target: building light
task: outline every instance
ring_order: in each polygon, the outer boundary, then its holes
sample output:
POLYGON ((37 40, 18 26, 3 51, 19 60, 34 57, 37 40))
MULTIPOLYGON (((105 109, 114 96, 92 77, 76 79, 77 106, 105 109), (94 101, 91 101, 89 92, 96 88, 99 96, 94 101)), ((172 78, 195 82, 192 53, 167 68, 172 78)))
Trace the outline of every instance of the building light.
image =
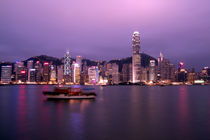
POLYGON ((181 67, 184 66, 184 62, 180 62, 180 65, 181 67))
POLYGON ((201 84, 205 82, 204 80, 195 80, 194 83, 197 84, 201 84))
POLYGON ((49 63, 47 62, 45 62, 44 65, 49 65, 49 63))
POLYGON ((22 74, 26 74, 26 71, 22 70, 24 71, 19 72, 22 74))

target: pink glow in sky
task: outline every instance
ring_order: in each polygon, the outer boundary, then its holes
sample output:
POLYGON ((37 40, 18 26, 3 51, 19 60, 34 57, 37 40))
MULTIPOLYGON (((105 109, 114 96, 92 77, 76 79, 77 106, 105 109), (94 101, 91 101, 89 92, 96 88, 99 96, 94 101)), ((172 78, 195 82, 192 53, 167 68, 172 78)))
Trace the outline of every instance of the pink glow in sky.
POLYGON ((206 0, 118 0, 15 0, 0 0, 0 9, 0 60, 9 60, 13 61, 17 59, 24 59, 36 55, 44 54, 61 57, 68 48, 72 56, 79 55, 93 59, 104 59, 108 60, 116 58, 131 56, 131 39, 133 31, 139 31, 141 36, 141 43, 142 51, 155 57, 158 57, 160 51, 174 62, 184 61, 186 63, 196 67, 206 65, 210 65, 209 61, 210 57, 208 53, 210 50, 210 7, 209 9, 210 1, 206 0))

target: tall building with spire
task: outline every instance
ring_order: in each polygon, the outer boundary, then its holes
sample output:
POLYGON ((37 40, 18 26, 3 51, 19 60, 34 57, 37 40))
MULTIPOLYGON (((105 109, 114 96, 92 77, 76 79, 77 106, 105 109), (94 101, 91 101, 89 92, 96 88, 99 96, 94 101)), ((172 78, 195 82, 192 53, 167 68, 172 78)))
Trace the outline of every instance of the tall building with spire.
POLYGON ((139 32, 135 31, 133 34, 132 41, 132 47, 133 51, 132 56, 132 82, 135 83, 140 82, 141 79, 140 74, 141 76, 140 70, 141 72, 141 62, 140 47, 140 36, 139 32))
POLYGON ((64 81, 67 82, 71 82, 71 69, 70 64, 71 62, 70 55, 69 51, 67 51, 64 57, 64 81))

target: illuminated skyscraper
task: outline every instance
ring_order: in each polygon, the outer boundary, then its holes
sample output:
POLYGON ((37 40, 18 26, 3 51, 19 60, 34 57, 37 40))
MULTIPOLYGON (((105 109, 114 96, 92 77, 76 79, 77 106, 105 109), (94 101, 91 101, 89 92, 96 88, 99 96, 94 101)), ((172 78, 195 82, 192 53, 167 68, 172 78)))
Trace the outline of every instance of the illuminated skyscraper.
POLYGON ((89 83, 94 84, 98 83, 99 77, 98 67, 96 66, 91 66, 93 67, 89 67, 88 71, 89 83))
POLYGON ((155 60, 150 60, 149 71, 149 81, 154 81, 152 82, 156 81, 156 75, 155 64, 155 60))
POLYGON ((27 68, 25 67, 23 62, 16 62, 15 67, 16 77, 16 81, 19 82, 26 82, 27 78, 28 80, 27 73, 27 68))
POLYGON ((43 82, 49 82, 50 76, 50 66, 48 62, 45 62, 43 65, 43 82))
POLYGON ((41 82, 42 78, 42 63, 41 65, 40 61, 36 61, 34 68, 35 66, 35 81, 37 82, 41 82))
POLYGON ((20 67, 18 68, 17 81, 20 82, 26 82, 27 78, 27 69, 24 67, 20 67))
POLYGON ((122 69, 122 82, 131 82, 132 80, 132 64, 123 64, 122 69))
POLYGON ((76 63, 79 65, 80 69, 80 73, 82 69, 81 70, 82 66, 82 56, 76 56, 76 63))
POLYGON ((30 81, 30 69, 34 68, 33 67, 33 60, 29 60, 28 62, 27 60, 27 65, 28 75, 28 79, 26 80, 30 81))
POLYGON ((177 76, 177 81, 180 82, 186 82, 187 80, 187 73, 188 73, 186 69, 184 67, 184 62, 180 62, 179 65, 177 76))
POLYGON ((71 62, 70 55, 69 51, 67 51, 64 57, 64 78, 65 82, 70 82, 71 80, 71 69, 70 64, 71 62))
POLYGON ((174 65, 170 64, 170 61, 169 60, 164 58, 162 53, 160 53, 160 57, 158 59, 158 65, 157 76, 157 80, 162 81, 171 80, 169 81, 174 81, 175 79, 175 77, 174 72, 175 74, 175 69, 174 65))
POLYGON ((132 42, 133 55, 132 58, 132 82, 135 83, 140 82, 141 79, 140 78, 141 61, 140 50, 140 37, 139 32, 135 32, 133 33, 132 42))
POLYGON ((12 66, 2 66, 1 69, 1 82, 4 83, 10 83, 11 82, 11 78, 12 66))
POLYGON ((16 81, 20 80, 18 78, 18 74, 19 76, 22 69, 23 71, 24 67, 24 63, 20 61, 16 61, 15 65, 15 69, 14 69, 16 76, 16 81))
POLYGON ((59 65, 61 66, 57 66, 57 82, 59 83, 63 83, 63 65, 59 65))
POLYGON ((56 67, 52 65, 50 67, 50 81, 52 82, 56 82, 56 67))
POLYGON ((112 66, 112 84, 119 84, 119 65, 118 65, 115 63, 113 63, 112 66))
POLYGON ((35 78, 36 70, 37 69, 29 69, 29 76, 30 74, 29 81, 31 82, 35 82, 36 76, 35 78))
POLYGON ((73 82, 76 83, 80 83, 80 68, 79 64, 75 63, 73 65, 73 82))

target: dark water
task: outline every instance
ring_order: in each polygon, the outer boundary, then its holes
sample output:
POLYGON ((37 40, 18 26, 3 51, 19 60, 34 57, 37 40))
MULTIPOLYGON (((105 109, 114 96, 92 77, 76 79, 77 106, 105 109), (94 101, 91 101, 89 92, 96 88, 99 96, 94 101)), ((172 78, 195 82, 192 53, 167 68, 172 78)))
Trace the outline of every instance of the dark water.
POLYGON ((81 140, 85 139, 92 140, 133 140, 153 140, 157 139, 178 140, 192 140, 196 139, 201 140, 210 140, 210 86, 179 86, 157 87, 122 86, 95 87, 98 95, 96 100, 80 100, 52 101, 46 100, 42 94, 42 90, 49 90, 53 88, 52 86, 0 86, 0 140, 7 139, 60 139, 81 140))

